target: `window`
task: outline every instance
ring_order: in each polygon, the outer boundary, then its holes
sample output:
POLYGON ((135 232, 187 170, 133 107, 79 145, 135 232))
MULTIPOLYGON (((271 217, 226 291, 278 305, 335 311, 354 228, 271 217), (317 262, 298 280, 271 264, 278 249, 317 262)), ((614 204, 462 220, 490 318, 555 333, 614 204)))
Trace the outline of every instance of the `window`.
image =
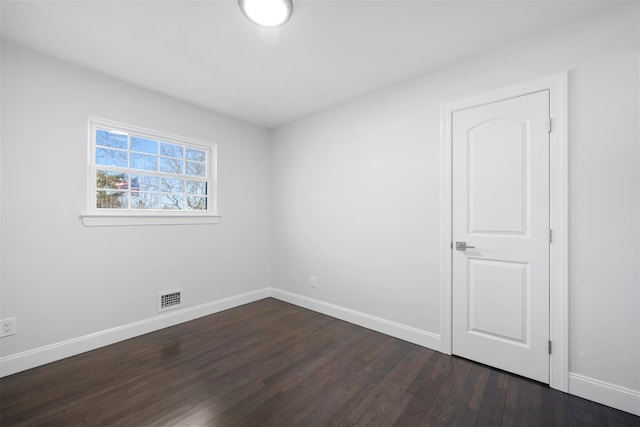
POLYGON ((215 145, 100 119, 90 119, 88 183, 88 212, 81 217, 86 225, 114 225, 208 223, 218 222, 215 185, 215 145))

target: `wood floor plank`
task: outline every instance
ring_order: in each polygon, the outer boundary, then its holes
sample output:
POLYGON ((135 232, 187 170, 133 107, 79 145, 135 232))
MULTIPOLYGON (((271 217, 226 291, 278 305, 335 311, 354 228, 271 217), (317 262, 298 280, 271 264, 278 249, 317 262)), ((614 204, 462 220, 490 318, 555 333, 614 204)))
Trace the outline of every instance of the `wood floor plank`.
POLYGON ((387 375, 371 389, 369 393, 349 415, 343 424, 350 425, 387 425, 398 417, 408 402, 410 397, 406 390, 425 361, 424 352, 419 352, 417 347, 407 346, 402 355, 397 357, 387 375))
POLYGON ((480 365, 473 364, 465 360, 460 360, 464 367, 467 363, 469 368, 463 382, 455 382, 455 385, 452 389, 448 398, 447 406, 452 409, 447 411, 450 415, 448 419, 451 425, 457 426, 462 425, 469 416, 466 412, 472 411, 469 407, 470 400, 475 389, 475 385, 479 378, 484 368, 480 365))
POLYGON ((496 370, 492 370, 489 375, 485 388, 485 393, 479 405, 477 423, 478 425, 495 426, 500 425, 504 411, 504 407, 506 394, 506 390, 499 386, 499 378, 501 373, 496 370))
POLYGON ((504 406, 503 414, 501 424, 503 426, 510 426, 515 425, 516 421, 516 416, 518 404, 518 399, 520 382, 519 378, 511 376, 511 377, 508 376, 504 406))
POLYGON ((473 364, 463 359, 453 357, 447 358, 449 371, 442 373, 447 377, 443 387, 438 394, 435 401, 431 405, 431 409, 426 414, 424 421, 426 423, 433 419, 437 425, 452 425, 453 418, 461 404, 458 399, 460 391, 466 388, 467 383, 473 364))
POLYGON ((639 417, 559 392, 541 384, 457 357, 449 356, 311 311, 272 299, 265 299, 0 379, 0 426, 7 426, 187 426, 377 426, 463 426, 504 425, 640 426, 639 417))

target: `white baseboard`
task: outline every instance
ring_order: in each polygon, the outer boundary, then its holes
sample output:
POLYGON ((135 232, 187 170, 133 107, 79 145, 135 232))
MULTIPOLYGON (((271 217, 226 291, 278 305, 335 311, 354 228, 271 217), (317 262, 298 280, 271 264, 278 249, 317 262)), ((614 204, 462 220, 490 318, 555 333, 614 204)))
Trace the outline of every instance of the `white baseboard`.
POLYGON ((232 308, 269 297, 271 289, 265 288, 259 290, 238 295, 162 314, 155 317, 87 335, 60 342, 0 358, 0 378, 9 375, 49 363, 148 333, 232 308))
MULTIPOLYGON (((0 358, 0 378, 9 375, 79 354, 121 341, 222 311, 266 298, 271 297, 339 319, 428 348, 441 351, 440 335, 436 334, 308 297, 273 288, 262 289, 159 315, 155 317, 34 349, 0 358)), ((640 391, 630 389, 574 373, 569 373, 569 393, 599 403, 640 416, 640 391)))
POLYGON ((592 401, 596 402, 640 416, 640 391, 630 389, 574 373, 569 373, 569 393, 592 401))
POLYGON ((271 297, 345 321, 388 335, 425 347, 438 351, 440 351, 441 345, 439 335, 412 327, 339 306, 318 300, 274 288, 271 289, 271 297))

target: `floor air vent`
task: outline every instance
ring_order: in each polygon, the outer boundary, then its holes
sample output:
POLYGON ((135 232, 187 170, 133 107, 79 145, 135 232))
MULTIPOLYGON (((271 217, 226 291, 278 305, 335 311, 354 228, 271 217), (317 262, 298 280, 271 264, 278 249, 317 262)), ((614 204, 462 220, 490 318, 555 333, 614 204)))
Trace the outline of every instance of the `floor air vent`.
POLYGON ((181 289, 176 290, 166 291, 158 293, 158 312, 166 311, 177 308, 182 306, 181 289))

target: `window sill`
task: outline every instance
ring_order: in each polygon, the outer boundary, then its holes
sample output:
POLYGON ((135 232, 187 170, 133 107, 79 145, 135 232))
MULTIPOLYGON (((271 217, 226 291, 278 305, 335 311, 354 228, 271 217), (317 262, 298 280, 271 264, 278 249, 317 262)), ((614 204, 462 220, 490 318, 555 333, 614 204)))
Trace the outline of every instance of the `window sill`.
POLYGON ((83 225, 89 227, 114 226, 135 226, 158 225, 187 225, 216 224, 220 222, 220 215, 209 214, 205 215, 202 214, 198 215, 151 215, 129 214, 84 213, 80 215, 83 225))

